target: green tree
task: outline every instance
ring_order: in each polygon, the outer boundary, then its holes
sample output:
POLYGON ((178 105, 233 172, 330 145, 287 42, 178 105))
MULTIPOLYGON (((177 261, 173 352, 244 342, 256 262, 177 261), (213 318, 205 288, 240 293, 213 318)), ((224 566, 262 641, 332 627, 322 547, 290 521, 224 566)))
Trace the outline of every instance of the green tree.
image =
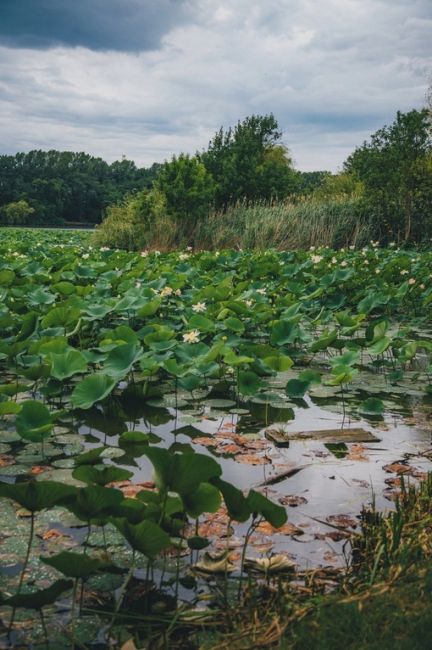
POLYGON ((35 211, 24 199, 16 202, 12 202, 1 207, 0 212, 3 222, 9 225, 22 225, 27 223, 30 217, 35 211))
POLYGON ((172 160, 163 164, 154 184, 155 189, 161 192, 165 197, 168 214, 179 221, 185 236, 191 236, 198 220, 208 215, 209 207, 213 204, 215 193, 215 185, 212 177, 204 165, 196 156, 192 157, 186 154, 181 154, 177 156, 173 156, 172 160))
POLYGON ((345 170, 363 183, 365 204, 371 215, 377 236, 383 240, 394 239, 398 241, 419 241, 432 235, 431 211, 432 207, 432 180, 431 165, 432 147, 430 114, 426 108, 420 111, 414 110, 407 113, 398 112, 396 119, 392 125, 384 127, 371 136, 370 141, 357 148, 344 165, 345 170))
POLYGON ((216 183, 215 196, 216 207, 226 209, 229 204, 244 200, 250 202, 262 199, 283 198, 293 191, 297 182, 296 172, 292 169, 292 161, 287 150, 281 143, 281 133, 274 115, 270 114, 265 116, 253 115, 248 117, 234 127, 225 131, 222 127, 209 143, 208 151, 197 154, 216 183))
POLYGON ((363 183, 357 179, 354 174, 345 172, 344 173, 334 174, 329 174, 324 177, 320 185, 314 190, 313 195, 316 198, 322 200, 344 198, 360 198, 363 193, 363 183))

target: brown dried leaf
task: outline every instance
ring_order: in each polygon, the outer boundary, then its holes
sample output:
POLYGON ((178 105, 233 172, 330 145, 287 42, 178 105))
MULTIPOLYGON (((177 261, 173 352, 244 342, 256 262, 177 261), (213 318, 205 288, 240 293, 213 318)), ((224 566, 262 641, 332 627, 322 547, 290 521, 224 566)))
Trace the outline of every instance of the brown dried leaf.
POLYGON ((299 535, 304 534, 302 530, 296 526, 290 523, 285 524, 279 528, 275 528, 268 522, 264 521, 257 526, 256 531, 263 534, 268 535, 280 534, 289 536, 294 535, 299 535))
POLYGON ((255 454, 249 454, 245 453, 247 454, 242 454, 236 457, 234 461, 250 465, 263 465, 270 464, 271 460, 265 456, 258 456, 255 454))
POLYGON ((281 496, 278 500, 282 505, 286 505, 291 507, 295 507, 308 503, 308 500, 304 497, 296 495, 287 495, 282 497, 281 496))
POLYGON ((341 528, 356 528, 359 522, 351 516, 346 514, 338 514, 336 515, 330 515, 326 518, 327 522, 333 525, 337 526, 341 528))
POLYGON ((32 467, 30 473, 33 475, 38 475, 50 470, 52 468, 48 466, 38 466, 38 465, 32 467))

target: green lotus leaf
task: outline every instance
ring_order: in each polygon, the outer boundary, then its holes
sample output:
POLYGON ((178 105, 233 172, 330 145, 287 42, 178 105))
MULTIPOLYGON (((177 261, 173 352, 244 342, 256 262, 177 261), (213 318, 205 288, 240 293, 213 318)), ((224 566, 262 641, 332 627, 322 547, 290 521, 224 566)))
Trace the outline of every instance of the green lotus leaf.
POLYGON ((273 370, 277 372, 285 372, 291 368, 294 362, 289 356, 281 354, 277 355, 264 357, 263 362, 273 370))
POLYGON ((154 315, 158 310, 162 302, 161 298, 155 298, 144 305, 138 309, 137 314, 139 318, 145 318, 154 315))
POLYGON ((71 402, 74 408, 88 409, 97 402, 102 400, 110 394, 117 383, 113 378, 101 373, 97 373, 89 376, 80 381, 75 387, 71 396, 71 402))
POLYGON ((109 516, 115 508, 120 505, 124 498, 121 491, 113 488, 109 488, 98 485, 93 485, 90 487, 82 488, 78 490, 75 500, 66 504, 67 508, 80 519, 87 521, 98 519, 109 516))
POLYGON ((285 389, 288 396, 292 398, 299 399, 303 398, 310 386, 310 381, 306 381, 298 379, 292 379, 287 382, 285 389))
POLYGON ((15 414, 19 413, 22 409, 22 405, 19 403, 13 401, 7 400, 8 401, 4 401, 0 402, 0 416, 4 415, 15 414))
POLYGON ((142 348, 134 344, 123 344, 114 348, 109 354, 104 365, 104 373, 112 377, 120 378, 125 376, 132 368, 135 362, 139 359, 142 354, 142 348))
POLYGON ((87 370, 87 361, 83 354, 78 350, 73 350, 73 349, 60 354, 52 353, 49 356, 51 363, 50 375, 55 378, 61 381, 74 375, 80 373, 85 373, 87 370))
POLYGON ((381 415, 384 411, 384 403, 379 398, 370 397, 363 401, 359 405, 359 413, 366 415, 381 415))
POLYGON ((35 442, 40 442, 49 437, 52 431, 53 425, 51 414, 42 402, 35 400, 30 400, 23 403, 21 409, 18 413, 16 419, 16 427, 17 433, 23 438, 35 442))
POLYGON ((213 478, 219 477, 222 471, 220 465, 213 459, 206 455, 196 453, 174 454, 165 449, 156 447, 150 447, 143 452, 149 458, 153 465, 155 472, 154 476, 155 484, 161 489, 166 489, 177 493, 181 496, 189 494, 196 490, 200 483, 204 482, 208 482, 213 478))
POLYGON ((244 395, 251 396, 256 395, 259 391, 263 384, 261 380, 257 374, 252 371, 240 371, 238 374, 238 389, 240 393, 244 395))
POLYGON ((221 496, 219 490, 213 485, 209 483, 201 482, 195 491, 183 497, 183 502, 187 512, 191 516, 195 518, 204 513, 212 513, 217 511, 221 504, 221 496))
POLYGON ((191 330, 196 329, 202 332, 210 332, 215 330, 215 326, 212 320, 203 316, 200 314, 195 314, 189 319, 187 327, 191 330))
POLYGON ((287 516, 285 508, 276 504, 275 504, 260 493, 251 489, 247 497, 247 502, 251 512, 257 515, 261 515, 274 527, 278 528, 287 522, 287 516))
POLYGON ((270 337, 270 342, 274 345, 280 346, 285 345, 289 343, 293 343, 295 339, 297 331, 296 326, 290 321, 281 320, 276 322, 273 326, 270 337))
POLYGON ((40 610, 44 607, 51 604, 56 603, 62 594, 71 589, 74 581, 61 579, 53 583, 50 587, 29 593, 23 593, 17 594, 8 598, 1 598, 0 603, 14 608, 19 607, 30 609, 40 610))
POLYGON ((86 579, 91 575, 100 571, 110 569, 113 565, 96 558, 92 558, 83 553, 78 553, 67 551, 63 551, 58 554, 50 557, 46 557, 40 556, 40 560, 44 563, 54 568, 70 578, 86 579))
POLYGON ((236 521, 243 522, 247 520, 251 514, 250 506, 242 491, 237 488, 230 483, 223 480, 218 477, 211 479, 211 483, 221 492, 230 517, 236 521))
POLYGON ((108 466, 102 469, 97 469, 90 465, 80 465, 73 470, 72 475, 74 478, 88 484, 95 484, 103 486, 109 483, 119 481, 123 481, 127 480, 133 476, 133 473, 125 469, 112 466, 108 466))
POLYGON ((171 545, 171 540, 169 536, 160 526, 153 522, 147 520, 135 525, 128 522, 126 518, 111 518, 111 521, 122 534, 134 550, 138 551, 148 557, 153 558, 171 545))
POLYGON ((12 499, 28 510, 33 513, 41 510, 50 508, 56 505, 64 505, 76 497, 78 490, 76 487, 53 481, 44 480, 40 482, 25 482, 13 484, 0 482, 0 497, 4 497, 12 499))

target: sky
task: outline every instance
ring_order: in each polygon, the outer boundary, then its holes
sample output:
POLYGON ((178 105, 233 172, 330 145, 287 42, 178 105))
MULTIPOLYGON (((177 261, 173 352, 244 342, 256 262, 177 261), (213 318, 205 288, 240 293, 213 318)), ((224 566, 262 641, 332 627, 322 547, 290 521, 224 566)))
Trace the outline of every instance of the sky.
POLYGON ((144 167, 170 158, 174 154, 203 150, 220 126, 229 127, 249 115, 274 113, 298 170, 339 170, 347 156, 376 130, 393 121, 397 112, 423 107, 432 76, 432 0, 0 0, 0 153, 47 149, 83 151, 111 161, 125 157, 144 167))

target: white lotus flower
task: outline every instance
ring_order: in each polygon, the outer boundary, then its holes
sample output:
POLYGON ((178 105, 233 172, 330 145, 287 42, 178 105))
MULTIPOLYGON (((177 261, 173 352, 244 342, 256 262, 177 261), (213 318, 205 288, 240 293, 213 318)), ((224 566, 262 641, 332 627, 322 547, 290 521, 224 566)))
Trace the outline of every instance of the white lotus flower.
POLYGON ((193 305, 192 306, 192 310, 197 313, 200 313, 205 312, 206 308, 206 306, 205 302, 199 302, 193 305))
POLYGON ((197 330, 193 330, 184 334, 183 335, 183 341, 186 343, 192 344, 193 343, 197 343, 199 340, 199 331, 197 330))

